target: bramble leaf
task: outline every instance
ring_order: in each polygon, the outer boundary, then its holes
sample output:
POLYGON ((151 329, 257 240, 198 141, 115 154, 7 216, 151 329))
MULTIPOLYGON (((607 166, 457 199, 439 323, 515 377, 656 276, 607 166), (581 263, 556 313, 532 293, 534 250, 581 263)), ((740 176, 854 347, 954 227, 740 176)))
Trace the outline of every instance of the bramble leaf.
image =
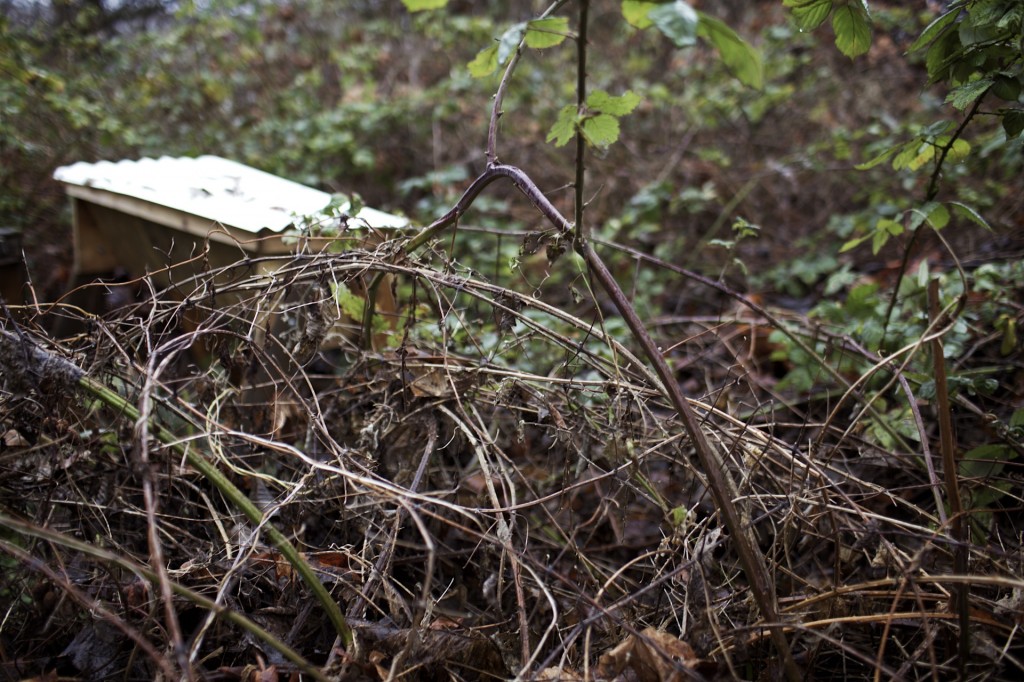
POLYGON ((472 76, 476 78, 481 78, 492 74, 498 69, 498 45, 494 45, 479 52, 475 58, 468 64, 468 68, 472 76))
POLYGON ((632 112, 641 101, 641 97, 631 91, 626 92, 620 96, 613 96, 602 90, 594 90, 587 98, 586 102, 589 109, 616 116, 623 116, 632 112))
POLYGON ((527 47, 538 49, 542 49, 558 45, 566 39, 569 33, 568 19, 564 17, 549 17, 527 22, 527 30, 525 40, 527 47))
POLYGON ((647 0, 622 0, 621 9, 623 16, 629 24, 639 29, 643 29, 647 28, 653 24, 652 20, 648 17, 649 12, 656 7, 660 3, 647 0))
POLYGON ((618 140, 620 133, 620 126, 617 118, 608 114, 599 114, 583 121, 581 131, 588 142, 594 146, 602 148, 606 148, 618 140))
POLYGON ((497 61, 498 65, 505 64, 518 48, 527 30, 527 22, 520 22, 507 29, 502 35, 498 42, 497 61))
POLYGON ((982 78, 953 89, 947 96, 945 101, 952 104, 957 110, 962 110, 980 97, 990 89, 994 83, 994 79, 990 78, 982 78))
POLYGON ((557 120, 548 133, 546 140, 548 142, 554 141, 556 147, 561 147, 568 143, 576 133, 576 128, 579 116, 576 105, 567 105, 560 110, 557 120))

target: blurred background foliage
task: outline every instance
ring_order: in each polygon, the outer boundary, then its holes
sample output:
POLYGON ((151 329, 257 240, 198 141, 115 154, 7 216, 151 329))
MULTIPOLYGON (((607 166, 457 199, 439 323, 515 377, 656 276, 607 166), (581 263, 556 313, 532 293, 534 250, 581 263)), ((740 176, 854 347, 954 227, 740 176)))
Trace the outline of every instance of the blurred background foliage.
MULTIPOLYGON (((215 3, 156 0, 25 2, 2 0, 0 10, 0 225, 18 227, 25 233, 30 271, 58 273, 68 258, 68 219, 59 189, 50 178, 55 167, 74 161, 215 153, 331 192, 357 192, 371 205, 403 211, 424 224, 445 208, 482 166, 488 108, 498 77, 472 79, 465 65, 511 23, 535 17, 545 2, 452 1, 444 12, 408 13, 400 2, 230 0, 215 3)), ((900 239, 871 254, 866 246, 840 254, 839 246, 922 202, 929 169, 853 168, 955 112, 944 101, 949 84, 930 85, 923 58, 906 56, 907 48, 942 8, 928 3, 872 3, 874 35, 870 52, 853 61, 814 34, 800 30, 779 1, 695 3, 701 10, 725 20, 763 53, 767 84, 760 92, 740 85, 706 46, 680 50, 653 31, 638 31, 623 21, 619 2, 593 2, 588 87, 620 94, 629 88, 644 97, 637 111, 624 118, 621 142, 589 159, 588 216, 598 236, 642 249, 804 312, 831 285, 833 293, 863 274, 875 275, 900 257, 900 239)), ((992 233, 954 216, 952 237, 962 258, 981 262, 1021 248, 1021 157, 1019 139, 1010 144, 998 122, 980 119, 966 133, 974 152, 961 163, 946 164, 940 201, 965 201, 988 219, 992 233)), ((543 142, 561 107, 574 101, 573 48, 530 50, 506 101, 499 148, 501 159, 525 168, 564 210, 571 205, 572 150, 543 142)), ((528 230, 539 223, 530 206, 499 189, 469 219, 481 225, 528 230)), ((642 286, 655 309, 679 313, 688 301, 642 286)), ((506 241, 499 258, 515 254, 515 243, 506 241)))

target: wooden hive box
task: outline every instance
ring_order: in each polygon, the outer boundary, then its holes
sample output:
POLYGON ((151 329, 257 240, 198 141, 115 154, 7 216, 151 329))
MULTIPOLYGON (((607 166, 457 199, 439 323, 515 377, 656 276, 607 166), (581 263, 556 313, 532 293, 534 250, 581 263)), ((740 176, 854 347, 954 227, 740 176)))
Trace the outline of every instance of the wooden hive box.
MULTIPOLYGON (((133 278, 154 273, 159 287, 168 285, 167 266, 191 260, 209 244, 208 265, 213 268, 228 265, 244 258, 287 254, 296 248, 283 237, 299 216, 314 215, 326 208, 332 199, 329 194, 218 156, 202 156, 195 158, 145 158, 134 161, 79 163, 57 169, 53 177, 63 184, 72 204, 75 278, 77 284, 119 270, 133 278)), ((379 230, 401 229, 410 225, 407 219, 370 208, 362 208, 349 223, 379 230)), ((179 281, 200 269, 199 262, 194 268, 175 269, 174 280, 179 281)))

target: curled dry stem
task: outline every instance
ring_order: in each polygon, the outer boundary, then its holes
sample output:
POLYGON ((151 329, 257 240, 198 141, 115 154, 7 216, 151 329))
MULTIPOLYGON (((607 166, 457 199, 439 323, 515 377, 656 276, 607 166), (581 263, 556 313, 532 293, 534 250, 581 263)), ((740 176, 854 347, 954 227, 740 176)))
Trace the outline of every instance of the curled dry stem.
MULTIPOLYGON (((76 389, 85 392, 133 422, 138 422, 142 417, 139 409, 118 393, 101 382, 89 376, 72 362, 47 352, 25 338, 0 329, 0 366, 8 376, 14 375, 31 382, 50 385, 59 394, 62 387, 66 393, 76 389)), ((264 515, 255 504, 201 453, 185 444, 165 427, 155 423, 151 427, 151 434, 195 468, 243 513, 256 526, 264 525, 264 515)), ((266 523, 265 530, 268 538, 308 585, 322 606, 346 649, 354 642, 352 632, 338 605, 299 552, 283 533, 272 525, 266 523)))

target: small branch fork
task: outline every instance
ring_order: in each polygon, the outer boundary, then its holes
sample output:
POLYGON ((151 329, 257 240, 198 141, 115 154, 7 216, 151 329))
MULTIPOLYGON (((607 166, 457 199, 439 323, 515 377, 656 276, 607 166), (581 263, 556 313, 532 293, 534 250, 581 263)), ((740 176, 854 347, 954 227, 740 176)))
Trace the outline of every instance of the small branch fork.
MULTIPOLYGON (((662 384, 661 389, 679 414, 688 435, 696 450, 724 523, 735 543, 742 567, 749 582, 754 599, 769 628, 773 643, 782 659, 789 680, 803 679, 792 657, 779 615, 776 595, 763 555, 758 551, 751 535, 748 522, 736 503, 740 495, 721 455, 709 442, 702 431, 699 418, 682 393, 672 372, 636 311, 604 262, 587 239, 575 236, 573 226, 546 197, 527 174, 517 167, 505 164, 491 164, 467 189, 453 208, 406 243, 402 251, 407 253, 426 243, 465 214, 477 196, 489 185, 500 178, 507 178, 523 193, 585 260, 591 273, 613 302, 652 365, 662 384)), ((364 330, 372 316, 372 301, 368 300, 364 330)))
MULTIPOLYGON (((676 410, 699 458, 723 521, 735 544, 742 568, 749 582, 754 600, 767 626, 788 678, 792 682, 803 678, 793 658, 783 628, 773 583, 763 556, 757 549, 749 525, 749 514, 743 514, 736 504, 741 496, 721 454, 712 446, 703 433, 699 419, 682 392, 671 370, 635 309, 600 256, 586 238, 583 223, 584 140, 578 135, 574 211, 575 223, 569 222, 547 198, 527 174, 515 166, 499 163, 497 155, 497 131, 503 98, 522 53, 522 44, 506 67, 494 98, 488 131, 486 152, 487 168, 470 185, 451 209, 403 245, 401 253, 408 254, 430 241, 443 230, 457 223, 484 188, 500 178, 507 178, 521 191, 585 261, 592 276, 611 299, 652 365, 662 385, 661 390, 676 410)), ((581 0, 579 14, 577 97, 580 107, 585 101, 586 69, 586 28, 589 0, 581 0)), ((364 341, 369 348, 376 289, 383 277, 382 271, 374 278, 368 289, 363 325, 364 341)), ((564 0, 553 4, 542 16, 547 16, 563 4, 564 0)))

